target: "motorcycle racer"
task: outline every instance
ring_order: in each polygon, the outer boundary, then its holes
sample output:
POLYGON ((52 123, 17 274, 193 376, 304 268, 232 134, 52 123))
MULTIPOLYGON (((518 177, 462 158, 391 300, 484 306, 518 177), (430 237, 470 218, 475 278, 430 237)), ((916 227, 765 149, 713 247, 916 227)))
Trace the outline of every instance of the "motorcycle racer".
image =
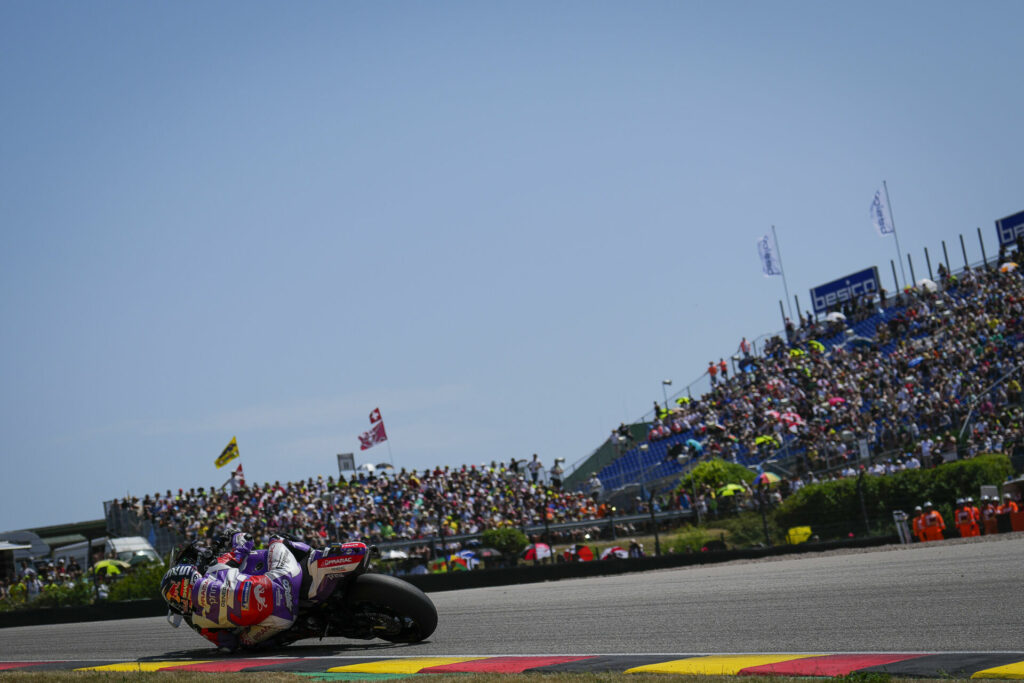
POLYGON ((265 560, 253 566, 246 562, 254 547, 254 540, 247 534, 237 532, 230 535, 231 550, 221 555, 203 571, 195 564, 183 564, 172 567, 164 576, 161 583, 161 593, 173 612, 182 615, 191 627, 224 651, 233 651, 240 646, 250 647, 267 641, 277 634, 288 629, 296 620, 302 575, 299 563, 281 538, 271 538, 265 560))

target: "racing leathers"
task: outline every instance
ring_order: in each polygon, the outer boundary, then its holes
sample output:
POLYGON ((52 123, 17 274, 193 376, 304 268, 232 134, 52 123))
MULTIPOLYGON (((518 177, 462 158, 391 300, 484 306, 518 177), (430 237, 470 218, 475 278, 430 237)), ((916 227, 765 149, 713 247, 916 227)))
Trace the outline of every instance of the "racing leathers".
POLYGON ((253 539, 247 535, 238 532, 231 538, 232 550, 222 555, 201 575, 194 572, 191 583, 191 626, 219 647, 232 651, 240 646, 252 647, 289 628, 296 620, 302 575, 299 563, 281 539, 271 539, 268 550, 253 552, 253 539))

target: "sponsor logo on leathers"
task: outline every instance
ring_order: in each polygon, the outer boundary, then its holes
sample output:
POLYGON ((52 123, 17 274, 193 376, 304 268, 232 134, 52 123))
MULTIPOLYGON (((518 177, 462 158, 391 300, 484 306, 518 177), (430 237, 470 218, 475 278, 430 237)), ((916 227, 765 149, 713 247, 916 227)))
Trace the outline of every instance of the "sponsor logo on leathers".
POLYGON ((285 605, 290 612, 293 611, 294 607, 292 596, 292 589, 291 582, 287 579, 281 583, 283 583, 285 605))
POLYGON ((348 565, 362 561, 362 556, 346 555, 338 556, 323 558, 317 561, 317 568, 328 568, 348 565))
POLYGON ((341 546, 338 554, 355 555, 362 555, 366 553, 367 547, 362 543, 346 543, 341 546))
POLYGON ((221 592, 217 587, 212 579, 204 579, 201 585, 199 593, 199 601, 201 606, 214 606, 220 603, 221 592))
POLYGON ((169 574, 174 577, 190 577, 195 570, 192 565, 177 565, 170 570, 169 574))
POLYGON ((253 589, 253 597, 256 603, 256 607, 258 611, 262 612, 266 610, 267 606, 264 593, 265 593, 265 586, 262 584, 256 584, 253 589))

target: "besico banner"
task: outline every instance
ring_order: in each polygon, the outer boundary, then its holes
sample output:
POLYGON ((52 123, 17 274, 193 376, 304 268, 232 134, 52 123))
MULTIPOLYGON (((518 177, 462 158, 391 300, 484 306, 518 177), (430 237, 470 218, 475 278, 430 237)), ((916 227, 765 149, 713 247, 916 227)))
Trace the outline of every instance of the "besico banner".
POLYGON ((811 289, 810 292, 814 313, 824 313, 837 306, 849 301, 857 299, 865 295, 876 295, 880 289, 880 282, 877 267, 868 268, 811 289))
POLYGON ((1019 235, 1024 233, 1024 211, 995 221, 999 243, 1000 246, 1007 246, 1013 244, 1019 235))

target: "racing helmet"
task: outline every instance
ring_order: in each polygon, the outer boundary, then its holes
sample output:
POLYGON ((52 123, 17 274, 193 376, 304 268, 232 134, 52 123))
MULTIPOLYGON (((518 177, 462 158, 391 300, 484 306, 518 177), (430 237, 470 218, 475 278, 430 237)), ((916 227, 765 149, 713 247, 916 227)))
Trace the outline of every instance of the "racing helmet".
POLYGON ((187 564, 182 564, 173 567, 164 574, 161 583, 161 594, 171 611, 180 614, 188 614, 192 608, 192 587, 201 576, 195 565, 187 564))

